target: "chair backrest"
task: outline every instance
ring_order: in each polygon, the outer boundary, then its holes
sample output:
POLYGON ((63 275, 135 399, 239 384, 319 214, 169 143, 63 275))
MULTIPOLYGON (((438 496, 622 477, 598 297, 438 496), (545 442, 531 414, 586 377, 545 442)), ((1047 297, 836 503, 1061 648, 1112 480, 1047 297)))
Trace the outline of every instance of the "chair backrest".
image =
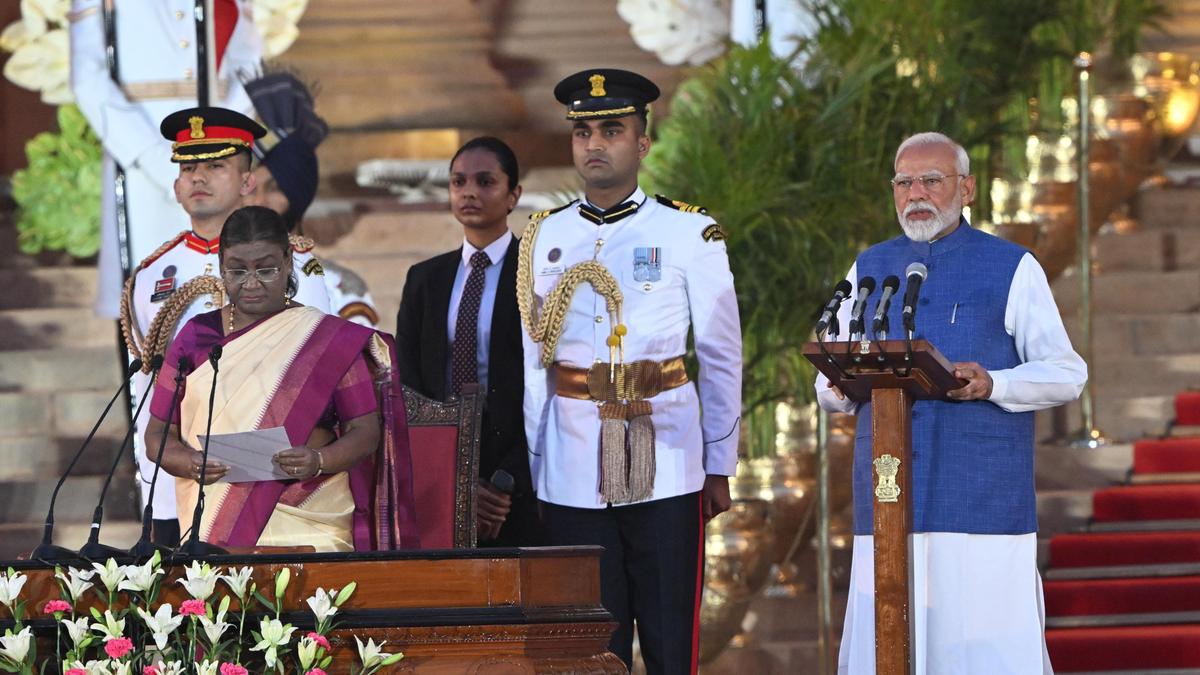
POLYGON ((477 384, 465 385, 462 395, 447 402, 433 400, 405 386, 403 390, 411 452, 417 522, 422 548, 471 548, 476 546, 475 487, 477 481, 483 400, 477 384))

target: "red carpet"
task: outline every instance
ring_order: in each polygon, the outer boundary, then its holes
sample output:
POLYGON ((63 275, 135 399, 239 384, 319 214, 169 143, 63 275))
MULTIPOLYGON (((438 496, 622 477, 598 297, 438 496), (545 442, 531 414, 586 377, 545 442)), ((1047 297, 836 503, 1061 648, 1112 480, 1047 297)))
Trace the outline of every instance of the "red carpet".
POLYGON ((1200 472, 1200 439, 1192 438, 1171 438, 1167 439, 1143 440, 1134 444, 1134 473, 1140 474, 1180 473, 1185 472, 1200 472))
POLYGON ((1109 522, 1200 518, 1200 484, 1169 484, 1165 485, 1131 485, 1097 490, 1093 498, 1093 519, 1097 522, 1109 522))
MULTIPOLYGON (((1049 545, 1050 569, 1130 566, 1127 577, 1106 579, 1046 580, 1044 585, 1047 618, 1129 617, 1118 620, 1128 624, 1137 624, 1159 613, 1200 612, 1200 578, 1195 571, 1188 576, 1158 577, 1140 573, 1136 566, 1187 563, 1200 564, 1200 530, 1143 532, 1086 532, 1054 536, 1049 545)), ((1159 625, 1125 625, 1048 629, 1045 635, 1055 673, 1099 671, 1200 668, 1200 623, 1159 625)), ((1093 522, 1113 524, 1142 521, 1200 519, 1200 483, 1126 485, 1098 490, 1093 495, 1093 522)), ((1134 448, 1134 473, 1143 475, 1200 472, 1200 437, 1139 441, 1134 448)), ((1176 424, 1200 426, 1200 391, 1182 393, 1176 397, 1176 424)))

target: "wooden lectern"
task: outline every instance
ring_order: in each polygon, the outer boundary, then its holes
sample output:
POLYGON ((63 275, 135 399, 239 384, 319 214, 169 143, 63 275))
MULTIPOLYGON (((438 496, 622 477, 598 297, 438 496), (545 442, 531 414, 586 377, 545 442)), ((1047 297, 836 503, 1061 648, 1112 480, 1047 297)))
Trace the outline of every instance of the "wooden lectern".
POLYGON ((954 367, 938 350, 925 340, 887 340, 870 342, 814 342, 804 345, 803 354, 852 401, 872 404, 872 441, 874 476, 874 558, 876 675, 909 675, 912 671, 911 646, 911 605, 910 536, 912 525, 911 484, 911 414, 914 400, 944 399, 946 393, 967 384, 954 376, 954 367))

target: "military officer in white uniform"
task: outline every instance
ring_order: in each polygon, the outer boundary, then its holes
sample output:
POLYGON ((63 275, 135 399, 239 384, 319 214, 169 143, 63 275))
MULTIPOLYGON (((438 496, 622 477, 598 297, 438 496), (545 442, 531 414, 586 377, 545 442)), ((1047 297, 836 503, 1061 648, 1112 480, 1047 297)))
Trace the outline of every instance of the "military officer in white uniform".
POLYGON ((518 297, 525 329, 525 418, 533 477, 551 545, 596 544, 606 547, 601 561, 602 601, 619 623, 609 648, 631 667, 634 623, 649 673, 695 673, 704 521, 730 507, 728 477, 735 473, 741 401, 741 338, 738 308, 722 230, 702 209, 660 197, 648 197, 636 182, 640 163, 650 149, 645 109, 658 95, 658 87, 642 76, 622 70, 583 71, 563 80, 555 89, 556 98, 567 106, 575 166, 585 181, 585 198, 554 211, 534 214, 522 240, 518 274, 518 297), (699 363, 699 383, 691 383, 683 366, 690 329, 699 363))
MULTIPOLYGON (((140 264, 126 291, 126 310, 121 319, 132 354, 148 364, 154 354, 165 354, 170 339, 190 318, 224 304, 219 268, 220 233, 226 219, 254 188, 249 148, 255 138, 266 133, 261 126, 240 113, 218 108, 192 108, 174 113, 161 122, 161 134, 172 141, 171 160, 178 164, 173 190, 182 208, 191 218, 191 228, 176 235, 140 264)), ((319 264, 308 251, 312 242, 294 242, 294 276, 297 281, 296 302, 329 312, 329 301, 319 264)), ((163 480, 161 472, 154 491, 155 542, 170 544, 178 535, 173 479, 163 480)), ((150 410, 144 406, 136 421, 135 445, 139 466, 143 504, 148 498, 154 463, 145 458, 147 443, 156 444, 160 440, 143 437, 150 410)), ((137 402, 145 396, 151 384, 149 373, 139 373, 134 380, 137 402)))
POLYGON ((146 257, 168 239, 189 226, 189 219, 174 198, 172 184, 177 172, 170 164, 170 144, 157 134, 157 124, 171 112, 197 105, 197 78, 207 70, 211 103, 247 114, 253 109, 236 73, 253 71, 261 59, 261 43, 251 19, 250 0, 213 0, 208 23, 211 33, 208 69, 197 67, 195 0, 119 0, 112 4, 114 55, 120 86, 112 80, 107 60, 102 0, 72 0, 70 37, 72 89, 77 103, 104 147, 100 267, 96 312, 102 316, 117 318, 122 282, 114 186, 115 166, 118 162, 125 172, 124 194, 130 236, 131 266, 146 257))

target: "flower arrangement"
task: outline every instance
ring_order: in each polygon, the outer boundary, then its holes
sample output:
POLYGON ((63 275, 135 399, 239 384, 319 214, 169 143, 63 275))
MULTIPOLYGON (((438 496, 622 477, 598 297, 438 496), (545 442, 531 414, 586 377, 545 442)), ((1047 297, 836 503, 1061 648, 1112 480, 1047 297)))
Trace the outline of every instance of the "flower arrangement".
MULTIPOLYGON (((0 601, 14 621, 0 638, 0 672, 34 675, 58 663, 66 675, 247 675, 250 671, 323 675, 334 661, 329 637, 335 628, 334 617, 356 591, 356 582, 339 589, 318 589, 306 602, 314 618, 314 630, 304 632, 282 619, 284 595, 292 581, 289 567, 276 573, 270 597, 251 580, 251 567, 220 569, 195 560, 178 582, 190 597, 175 606, 159 600, 165 576, 158 553, 141 565, 119 565, 112 559, 103 564, 93 563, 92 569, 55 568, 55 577, 61 598, 45 601, 40 613, 55 622, 55 653, 39 661, 32 626, 26 624, 26 602, 20 596, 28 577, 10 568, 0 576, 0 601), (264 608, 256 627, 246 625, 250 608, 256 604, 264 608), (91 591, 104 610, 93 605, 82 611, 91 591)), ((383 653, 383 644, 369 639, 365 644, 355 637, 360 665, 350 671, 356 675, 370 675, 403 659, 403 653, 383 653)))

